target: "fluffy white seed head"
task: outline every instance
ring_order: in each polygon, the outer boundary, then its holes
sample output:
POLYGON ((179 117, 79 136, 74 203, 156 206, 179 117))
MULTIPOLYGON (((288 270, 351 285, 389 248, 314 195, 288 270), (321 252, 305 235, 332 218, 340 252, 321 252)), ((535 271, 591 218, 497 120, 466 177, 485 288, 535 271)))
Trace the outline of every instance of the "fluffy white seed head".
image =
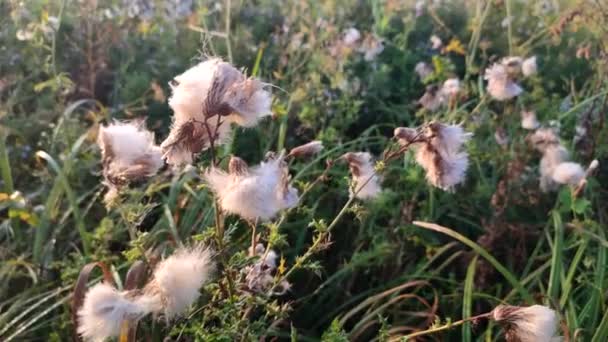
POLYGON ((361 34, 359 30, 353 27, 351 27, 344 31, 342 40, 345 45, 350 46, 354 46, 361 38, 361 34))
POLYGON ((552 179, 556 182, 560 184, 567 184, 573 186, 577 186, 585 177, 585 171, 581 165, 577 163, 571 162, 564 162, 557 165, 554 169, 552 175, 552 179))
POLYGON ((522 72, 525 77, 528 77, 533 75, 537 73, 537 60, 536 56, 532 56, 532 57, 525 59, 522 64, 522 72))
POLYGON ((508 56, 510 57, 506 57, 501 60, 501 64, 506 68, 508 74, 515 77, 516 76, 520 73, 521 73, 523 60, 521 57, 517 56, 508 56))
POLYGON ((249 169, 243 173, 228 173, 216 168, 210 169, 205 175, 206 182, 219 199, 220 205, 224 211, 238 215, 245 219, 253 221, 257 219, 265 221, 275 217, 279 211, 297 206, 298 200, 298 191, 289 184, 290 176, 282 155, 262 163, 256 167, 249 169))
POLYGON ((450 78, 444 82, 441 90, 443 94, 444 94, 449 97, 455 96, 459 93, 461 85, 460 84, 460 80, 457 78, 450 78))
POLYGON ((523 89, 510 78, 506 67, 501 64, 497 63, 486 69, 484 77, 488 82, 487 90, 490 95, 497 100, 502 101, 508 100, 521 94, 523 89))
POLYGON ((348 162, 352 176, 353 187, 350 188, 350 196, 365 200, 376 198, 381 192, 380 180, 374 169, 373 158, 370 153, 364 152, 349 152, 342 157, 348 162))
POLYGON ((521 112, 521 124, 522 128, 529 130, 533 130, 537 129, 540 125, 540 124, 537 119, 536 114, 534 111, 527 111, 525 110, 521 112))
POLYGON ((378 55, 384 50, 384 41, 380 38, 372 34, 366 34, 358 49, 358 51, 364 54, 364 60, 368 62, 375 60, 378 55))
POLYGON ((120 333, 121 325, 124 320, 134 320, 143 316, 148 313, 146 307, 142 306, 127 297, 127 292, 120 292, 110 285, 106 283, 98 283, 88 290, 85 296, 83 305, 78 312, 78 333, 85 341, 104 341, 109 338, 118 336, 120 333))
POLYGON ((111 205, 118 197, 120 187, 156 174, 163 165, 162 153, 160 148, 154 143, 154 134, 145 129, 143 121, 123 122, 115 121, 109 125, 99 127, 97 142, 101 150, 104 180, 109 189, 104 199, 105 203, 111 205))
POLYGON ((426 91, 423 95, 418 101, 419 104, 429 111, 433 112, 439 109, 442 105, 446 103, 448 97, 443 92, 437 85, 430 85, 426 87, 426 91))
POLYGON ((594 159, 590 164, 587 170, 587 173, 595 171, 599 166, 599 161, 596 159, 594 159))
POLYGON ((552 146, 559 145, 560 143, 559 137, 555 129, 551 128, 539 128, 528 138, 533 147, 540 152, 544 152, 548 148, 552 146))
POLYGON ((428 64, 424 62, 420 62, 418 63, 417 63, 414 70, 417 73, 421 80, 423 80, 433 73, 433 68, 428 65, 428 64))
POLYGON ((447 125, 436 122, 431 122, 426 128, 425 136, 426 142, 417 147, 416 154, 416 162, 425 169, 427 181, 432 185, 448 191, 453 191, 456 185, 464 181, 468 167, 468 153, 462 149, 464 144, 473 134, 465 132, 463 128, 459 125, 447 125))
POLYGON ((436 35, 432 35, 430 38, 431 46, 432 44, 432 49, 436 50, 440 49, 443 45, 443 43, 441 39, 436 35))
POLYGON ((200 294, 199 290, 210 278, 214 270, 214 264, 212 260, 212 254, 211 250, 202 246, 187 248, 183 247, 177 250, 170 256, 158 264, 153 273, 153 278, 150 282, 144 289, 144 293, 154 298, 154 300, 149 300, 148 303, 153 311, 163 313, 167 319, 174 317, 183 313, 198 299, 200 294))
POLYGON ((543 150, 543 155, 540 161, 540 186, 542 191, 546 192, 556 190, 559 184, 553 178, 554 172, 557 166, 569 160, 569 153, 564 147, 558 144, 553 144, 545 147, 543 150))
POLYGON ((551 309, 547 307, 539 305, 535 305, 528 307, 521 307, 504 305, 500 305, 493 310, 492 315, 493 320, 500 324, 504 327, 507 341, 532 342, 551 342, 554 338, 557 332, 558 319, 556 313, 551 309))
POLYGON ((169 137, 161 145, 166 161, 172 165, 181 165, 191 163, 194 154, 198 153, 210 147, 212 139, 215 146, 226 143, 230 135, 232 123, 244 127, 251 127, 256 125, 260 119, 271 114, 271 93, 265 89, 266 85, 258 80, 246 77, 242 72, 220 59, 214 58, 200 63, 174 78, 171 83, 172 95, 169 100, 169 104, 174 112, 174 120, 169 137))

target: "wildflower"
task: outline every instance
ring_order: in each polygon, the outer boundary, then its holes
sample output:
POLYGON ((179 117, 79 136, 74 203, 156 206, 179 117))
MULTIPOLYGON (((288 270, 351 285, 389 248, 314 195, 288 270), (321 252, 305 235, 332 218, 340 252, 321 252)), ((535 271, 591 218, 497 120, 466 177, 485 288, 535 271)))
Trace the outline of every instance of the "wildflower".
POLYGON ((224 62, 220 59, 211 59, 200 63, 178 76, 170 83, 172 90, 172 95, 168 101, 175 114, 170 134, 161 145, 165 158, 170 165, 178 165, 191 163, 193 155, 209 148, 212 144, 217 146, 227 141, 233 123, 245 127, 255 126, 261 118, 270 115, 271 97, 269 92, 264 89, 265 84, 253 78, 248 78, 241 72, 228 63, 224 62))
POLYGON ((110 194, 117 192, 117 188, 126 184, 132 181, 137 181, 153 175, 163 166, 162 154, 160 148, 154 144, 154 135, 143 127, 143 123, 127 122, 115 122, 107 126, 101 126, 99 130, 97 142, 101 150, 102 157, 103 171, 106 185, 110 188, 110 194))
POLYGON ((414 71, 417 73, 421 80, 423 80, 433 73, 433 68, 428 65, 428 64, 424 62, 420 62, 416 64, 414 71))
POLYGON ((277 157, 272 157, 258 166, 250 169, 240 158, 232 157, 230 163, 231 167, 227 173, 214 167, 205 173, 205 179, 210 188, 218 197, 221 208, 228 213, 236 214, 247 220, 268 220, 274 217, 279 211, 297 206, 298 200, 298 191, 289 184, 290 178, 283 154, 277 157))
POLYGON ((497 63, 486 69, 484 77, 488 82, 487 90, 491 96, 500 101, 508 100, 521 94, 522 88, 511 79, 505 66, 497 63))
POLYGON ((435 111, 439 109, 445 102, 445 98, 443 94, 437 85, 430 85, 426 87, 426 91, 422 97, 417 102, 426 109, 430 111, 435 111))
POLYGON ((423 15, 424 13, 425 5, 426 7, 425 1, 421 0, 418 0, 415 4, 415 17, 417 18, 423 15))
POLYGON ((456 38, 452 38, 446 47, 444 47, 442 51, 445 53, 452 52, 457 53, 455 54, 465 55, 466 53, 465 49, 460 40, 456 38))
POLYGON ((214 268, 211 250, 200 245, 199 246, 188 248, 183 247, 177 250, 169 257, 158 264, 153 273, 153 278, 143 289, 144 297, 143 298, 151 311, 164 314, 167 319, 171 318, 182 313, 192 305, 198 298, 200 294, 199 289, 209 280, 214 268))
POLYGON ((148 313, 148 309, 132 299, 129 292, 120 292, 112 286, 106 283, 98 283, 87 291, 83 305, 78 312, 78 326, 77 330, 84 340, 91 341, 103 341, 111 337, 117 337, 120 333, 121 325, 124 320, 136 320, 142 317, 148 313))
POLYGON ((343 35, 343 43, 348 46, 354 46, 361 38, 361 36, 360 31, 353 27, 346 30, 343 35))
POLYGON ((437 50, 439 50, 443 45, 443 43, 441 39, 436 35, 432 35, 430 38, 430 40, 432 45, 432 49, 437 50))
POLYGON ((364 53, 364 60, 369 62, 374 60, 384 49, 384 44, 383 40, 379 38, 372 34, 367 34, 361 43, 358 51, 364 53))
POLYGON ((562 146, 558 144, 555 145, 547 146, 544 150, 540 163, 540 184, 541 190, 545 192, 555 190, 558 185, 553 176, 556 169, 559 165, 565 162, 569 159, 569 152, 562 146))
POLYGON ((540 124, 539 123, 536 117, 536 113, 533 111, 527 111, 525 110, 521 112, 521 124, 522 128, 529 130, 534 130, 538 128, 540 124))
POLYGON ((322 141, 315 140, 300 146, 293 148, 290 152, 288 156, 297 157, 305 157, 315 155, 322 151, 324 147, 322 141))
POLYGON ((358 198, 363 200, 375 198, 380 194, 381 190, 379 178, 375 171, 371 154, 366 152, 350 152, 345 154, 342 158, 348 162, 352 177, 353 187, 350 188, 350 196, 358 198))
POLYGON ((279 285, 273 288, 274 280, 273 272, 274 274, 277 268, 277 260, 278 256, 275 251, 271 250, 266 253, 263 244, 257 244, 253 255, 261 258, 252 265, 247 267, 244 269, 246 286, 248 290, 259 293, 270 292, 269 295, 281 295, 290 289, 291 285, 284 279, 279 285))
POLYGON ((396 137, 401 145, 405 145, 409 143, 413 143, 415 140, 419 135, 417 130, 412 128, 404 127, 399 127, 394 129, 394 137, 396 137))
POLYGON ((559 145, 560 142, 556 130, 552 128, 539 128, 528 138, 534 148, 543 153, 549 146, 559 145))
POLYGON ((537 73, 537 65, 536 56, 534 56, 524 60, 522 64, 522 72, 525 77, 528 77, 533 75, 537 73))
POLYGON ((557 317, 554 311, 547 307, 539 305, 535 305, 528 307, 521 307, 504 305, 500 305, 492 311, 492 319, 503 326, 505 330, 505 337, 507 341, 530 342, 550 342, 555 337, 557 329, 557 317))
POLYGON ((451 98, 452 97, 457 95, 460 90, 460 82, 458 78, 451 78, 447 80, 446 80, 443 85, 441 91, 442 93, 451 98))

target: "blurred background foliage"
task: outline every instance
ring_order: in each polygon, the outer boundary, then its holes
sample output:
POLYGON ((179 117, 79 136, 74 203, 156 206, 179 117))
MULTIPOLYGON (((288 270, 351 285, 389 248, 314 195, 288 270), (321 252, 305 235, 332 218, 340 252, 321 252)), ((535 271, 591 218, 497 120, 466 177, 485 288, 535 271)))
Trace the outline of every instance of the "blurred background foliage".
MULTIPOLYGON (((69 308, 70 290, 82 266, 94 260, 111 264, 116 277, 152 250, 162 251, 177 239, 206 240, 212 230, 213 212, 211 197, 193 171, 173 176, 167 171, 129 192, 121 206, 109 211, 103 205, 99 151, 94 143, 98 126, 116 119, 144 118, 159 140, 168 134, 172 113, 167 104, 171 79, 206 56, 220 56, 274 86, 273 117, 254 129, 238 130, 223 155, 233 153, 254 164, 268 151, 294 147, 314 139, 322 139, 327 149, 319 158, 290 165, 295 183, 302 189, 324 171, 324 158, 336 158, 345 151, 368 150, 378 155, 389 142, 394 126, 415 126, 432 119, 462 124, 475 135, 468 147, 471 161, 466 183, 452 194, 427 186, 422 170, 414 165, 411 155, 388 167, 384 176, 385 192, 373 202, 356 204, 331 234, 331 244, 291 278, 292 290, 280 298, 243 297, 236 301, 217 301, 218 285, 210 284, 194 314, 169 325, 144 322, 141 336, 160 342, 164 336, 185 340, 256 340, 262 337, 298 340, 386 340, 405 332, 426 328, 438 317, 455 319, 493 308, 498 302, 526 303, 491 265, 455 240, 412 226, 412 220, 438 222, 473 240, 508 268, 535 299, 559 310, 569 340, 605 341, 608 325, 605 295, 608 257, 606 226, 608 133, 605 126, 608 52, 608 6, 601 1, 456 0, 452 1, 364 0, 295 1, 111 0, 5 0, 0 3, 0 119, 2 179, 0 241, 0 340, 65 340, 73 334, 69 308), (602 166, 582 198, 573 198, 567 188, 557 193, 541 193, 538 187, 538 156, 527 146, 518 113, 523 107, 535 110, 541 122, 561 128, 560 135, 577 161, 586 164, 596 157, 602 166), (492 102, 485 95, 481 73, 491 63, 507 55, 538 56, 540 75, 524 82, 526 92, 515 103, 492 102), (452 77, 461 78, 463 92, 456 106, 432 114, 416 104, 427 86, 452 77), (342 41, 347 29, 356 27, 365 41, 382 45, 353 48, 342 41), (413 70, 418 62, 433 64, 435 72, 423 81, 413 70), (590 134, 584 143, 573 141, 581 122, 589 124, 590 134), (503 129, 511 141, 505 147, 495 143, 495 131, 503 129), (442 38, 445 49, 432 49, 430 36, 442 38), (250 319, 242 319, 243 307, 256 302, 250 319), (86 251, 79 230, 86 232, 90 246, 86 251), (565 229, 565 239, 555 241, 554 232, 565 229), (549 274, 557 273, 557 283, 549 283, 549 274)), ((344 164, 330 169, 329 179, 309 191, 302 206, 268 227, 266 234, 277 234, 276 248, 289 265, 306 251, 320 221, 330 222, 348 198, 348 170, 344 164)), ((237 274, 246 261, 248 227, 232 218, 228 234, 231 259, 225 271, 237 274)), ((500 334, 490 326, 464 327, 427 340, 491 340, 500 334)), ((199 168, 209 163, 203 154, 199 168)))

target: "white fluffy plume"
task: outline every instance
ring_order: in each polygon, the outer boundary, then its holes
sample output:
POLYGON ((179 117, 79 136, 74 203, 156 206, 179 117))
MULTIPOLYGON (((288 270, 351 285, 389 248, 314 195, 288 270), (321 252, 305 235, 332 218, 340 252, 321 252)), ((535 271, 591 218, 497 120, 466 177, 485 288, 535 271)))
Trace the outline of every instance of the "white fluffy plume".
POLYGON ((585 177, 585 171, 581 165, 577 163, 573 162, 564 162, 557 165, 554 169, 552 173, 552 179, 556 182, 560 184, 567 184, 573 186, 577 186, 585 177))
POLYGON ((100 127, 97 141, 102 153, 104 169, 108 176, 129 180, 153 175, 162 167, 163 163, 160 148, 154 144, 154 134, 145 129, 143 122, 120 122, 116 121, 109 125, 100 127))
POLYGON ((533 75, 537 73, 537 60, 536 56, 534 56, 524 60, 522 64, 522 72, 525 77, 528 77, 533 75))
POLYGON ((247 127, 255 126, 261 118, 271 114, 271 93, 265 89, 266 85, 258 80, 246 77, 242 72, 220 59, 214 58, 200 63, 174 78, 171 83, 172 95, 169 100, 169 104, 174 112, 174 117, 171 132, 161 146, 168 164, 177 165, 191 163, 193 155, 210 147, 212 139, 215 146, 225 143, 229 139, 232 124, 247 127))
POLYGON ((531 342, 550 342, 555 338, 558 322, 556 313, 551 309, 547 307, 539 305, 535 305, 528 307, 521 307, 504 305, 500 305, 492 311, 492 318, 503 326, 505 330, 505 336, 508 341, 531 342))
POLYGON ((153 274, 153 278, 146 286, 143 291, 148 298, 147 303, 150 307, 151 311, 163 313, 168 320, 173 317, 183 313, 198 299, 200 294, 199 290, 210 278, 214 268, 211 250, 202 246, 197 246, 188 248, 184 247, 177 250, 170 256, 158 264, 155 269, 153 274))
POLYGON ((381 191, 380 180, 374 169, 373 158, 370 153, 364 152, 348 152, 343 157, 349 164, 352 176, 353 187, 350 188, 350 195, 360 199, 371 199, 377 197, 381 191))
POLYGON ((279 211, 297 206, 298 200, 298 191, 289 184, 290 178, 283 155, 270 158, 256 167, 250 168, 239 158, 232 157, 230 164, 232 169, 228 173, 217 168, 213 168, 206 172, 205 177, 206 182, 218 198, 222 209, 229 213, 236 214, 247 220, 254 221, 258 219, 264 221, 275 217, 279 211))
POLYGON ((78 312, 78 333, 87 341, 102 341, 120 334, 121 325, 124 320, 134 320, 143 316, 148 313, 147 308, 128 298, 127 292, 120 292, 110 285, 106 283, 98 283, 88 290, 85 296, 83 305, 78 312))
POLYGON ((484 77, 488 82, 487 91, 492 97, 500 101, 508 100, 521 94, 523 89, 510 78, 507 67, 501 64, 497 63, 486 69, 484 77))

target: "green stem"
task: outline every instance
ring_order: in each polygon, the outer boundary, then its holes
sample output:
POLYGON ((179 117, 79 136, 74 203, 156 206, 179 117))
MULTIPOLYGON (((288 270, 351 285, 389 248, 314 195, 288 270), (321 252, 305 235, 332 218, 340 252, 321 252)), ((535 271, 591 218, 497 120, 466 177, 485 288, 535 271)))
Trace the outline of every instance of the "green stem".
POLYGON ((12 175, 10 166, 10 162, 8 154, 6 147, 6 141, 7 137, 5 134, 1 134, 0 139, 0 170, 3 182, 4 182, 4 192, 9 195, 14 192, 14 187, 12 175))
POLYGON ((513 54, 512 30, 512 26, 511 7, 511 2, 510 0, 506 0, 505 4, 506 8, 508 33, 508 35, 509 55, 512 56, 513 54))
POLYGON ((414 337, 430 334, 450 329, 457 326, 464 324, 464 323, 483 318, 487 318, 491 315, 491 311, 483 314, 463 319, 455 322, 451 322, 441 326, 435 327, 425 330, 416 332, 411 334, 405 335, 402 339, 406 341, 414 337))

